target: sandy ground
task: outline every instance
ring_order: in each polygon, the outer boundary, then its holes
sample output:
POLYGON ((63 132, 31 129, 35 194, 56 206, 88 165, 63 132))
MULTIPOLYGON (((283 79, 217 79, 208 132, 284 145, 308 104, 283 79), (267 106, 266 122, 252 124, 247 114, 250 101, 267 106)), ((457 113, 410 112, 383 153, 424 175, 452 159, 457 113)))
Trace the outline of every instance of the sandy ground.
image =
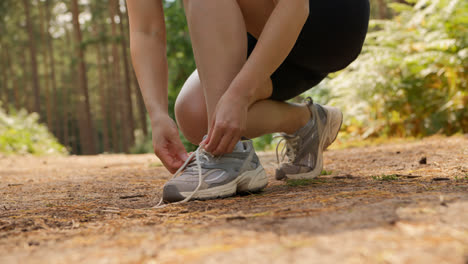
POLYGON ((325 169, 330 173, 311 181, 285 182, 274 180, 275 158, 274 153, 260 153, 262 161, 269 175, 270 184, 262 193, 208 201, 197 201, 161 209, 148 209, 158 202, 163 183, 171 177, 152 155, 119 155, 52 157, 0 157, 0 263, 290 263, 468 263, 468 136, 449 137, 433 137, 418 141, 385 144, 377 146, 326 151, 325 156, 325 169))

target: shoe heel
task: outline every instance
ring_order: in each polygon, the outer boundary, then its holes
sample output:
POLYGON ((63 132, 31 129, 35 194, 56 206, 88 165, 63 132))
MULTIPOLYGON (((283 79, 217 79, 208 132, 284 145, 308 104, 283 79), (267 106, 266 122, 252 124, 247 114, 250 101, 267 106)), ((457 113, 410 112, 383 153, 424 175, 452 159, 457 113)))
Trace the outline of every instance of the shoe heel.
POLYGON ((328 137, 323 147, 323 151, 324 150, 333 143, 336 139, 342 125, 343 119, 343 115, 341 111, 337 108, 335 107, 325 106, 323 107, 327 110, 328 116, 328 120, 327 124, 328 130, 328 137))

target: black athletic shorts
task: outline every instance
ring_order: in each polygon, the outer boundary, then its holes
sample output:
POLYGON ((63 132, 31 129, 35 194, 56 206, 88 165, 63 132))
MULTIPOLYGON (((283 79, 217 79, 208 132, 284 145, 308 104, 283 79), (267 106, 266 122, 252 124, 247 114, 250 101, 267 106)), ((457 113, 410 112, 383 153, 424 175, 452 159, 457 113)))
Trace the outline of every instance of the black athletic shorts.
MULTIPOLYGON (((292 98, 306 91, 320 83, 328 74, 343 69, 356 59, 361 51, 368 27, 369 15, 369 0, 310 0, 310 13, 294 47, 285 60, 272 75, 273 91, 270 99, 284 101, 292 98)), ((248 56, 253 50, 257 41, 252 35, 248 34, 248 56)))

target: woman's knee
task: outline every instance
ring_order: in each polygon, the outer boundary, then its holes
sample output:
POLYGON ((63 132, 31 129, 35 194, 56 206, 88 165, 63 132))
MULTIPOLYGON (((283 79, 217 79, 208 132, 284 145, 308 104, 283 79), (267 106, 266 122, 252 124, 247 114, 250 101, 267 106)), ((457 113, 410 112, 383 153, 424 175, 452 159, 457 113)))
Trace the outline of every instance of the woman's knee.
POLYGON ((203 138, 206 133, 207 129, 207 125, 206 110, 203 109, 202 106, 195 101, 191 100, 188 96, 183 96, 183 99, 179 96, 176 102, 175 107, 175 113, 177 122, 180 129, 184 135, 191 143, 195 144, 199 144, 203 138))
POLYGON ((180 129, 187 139, 194 144, 200 143, 207 131, 207 118, 205 102, 203 93, 197 72, 194 72, 187 80, 177 98, 175 105, 175 113, 177 122, 180 129))

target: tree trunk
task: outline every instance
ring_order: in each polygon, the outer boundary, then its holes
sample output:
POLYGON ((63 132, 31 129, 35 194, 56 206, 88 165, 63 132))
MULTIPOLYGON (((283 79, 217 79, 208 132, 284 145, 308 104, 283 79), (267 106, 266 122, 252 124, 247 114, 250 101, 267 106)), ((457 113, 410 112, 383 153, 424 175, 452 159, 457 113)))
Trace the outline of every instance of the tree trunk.
POLYGON ((20 99, 21 104, 27 111, 31 112, 33 111, 33 107, 31 99, 32 98, 27 95, 31 93, 31 90, 28 75, 26 69, 28 65, 27 56, 20 56, 19 54, 15 54, 17 55, 16 57, 20 59, 21 78, 20 79, 20 87, 22 87, 22 91, 20 99))
POLYGON ((132 71, 133 81, 134 79, 136 97, 137 97, 138 112, 140 124, 142 130, 144 135, 147 136, 148 132, 148 130, 146 118, 146 109, 144 104, 144 100, 140 90, 138 81, 134 72, 135 71, 132 71))
POLYGON ((34 98, 34 105, 33 110, 39 114, 41 114, 40 109, 40 87, 39 82, 37 62, 36 53, 36 43, 34 35, 33 30, 30 13, 30 0, 23 0, 25 11, 26 21, 26 25, 28 33, 29 39, 29 43, 30 63, 32 78, 34 98))
POLYGON ((6 52, 6 65, 9 71, 8 72, 8 76, 10 76, 13 90, 13 94, 14 106, 16 110, 20 110, 21 105, 20 107, 19 94, 19 90, 18 86, 15 72, 13 68, 13 65, 11 61, 11 57, 9 52, 6 52))
POLYGON ((74 26, 75 43, 76 45, 75 50, 78 61, 78 86, 79 84, 81 94, 79 102, 80 106, 80 112, 79 116, 80 122, 80 144, 82 147, 82 154, 95 154, 96 152, 94 140, 94 136, 91 112, 90 107, 88 91, 86 71, 86 67, 84 59, 84 52, 81 46, 82 39, 80 26, 79 21, 79 9, 77 0, 72 0, 71 5, 73 26, 74 26))
MULTIPOLYGON (((50 131, 53 131, 53 122, 51 104, 50 88, 49 83, 50 83, 49 78, 49 72, 48 51, 47 46, 43 45, 43 49, 42 51, 43 55, 45 78, 45 86, 44 84, 46 107, 46 115, 47 125, 50 131)), ((45 43, 48 35, 48 31, 43 27, 45 26, 44 19, 43 8, 40 2, 38 8, 39 14, 40 36, 40 42, 45 43)))
POLYGON ((386 3, 385 0, 377 0, 378 6, 378 13, 379 19, 384 19, 388 18, 387 9, 386 3))
POLYGON ((116 91, 115 94, 118 95, 117 106, 121 118, 120 127, 122 147, 123 152, 127 153, 129 150, 129 136, 128 123, 126 111, 125 93, 124 89, 122 85, 120 74, 120 58, 116 41, 117 41, 117 31, 115 19, 116 13, 114 0, 109 0, 109 7, 111 18, 111 25, 112 47, 113 66, 114 79, 113 77, 114 83, 113 87, 116 91))
MULTIPOLYGON (((73 91, 76 90, 71 88, 72 84, 75 84, 75 81, 69 82, 71 81, 66 80, 66 76, 67 70, 71 73, 75 72, 72 62, 67 66, 65 59, 68 54, 72 53, 72 50, 69 50, 68 47, 72 47, 72 43, 69 31, 65 27, 65 44, 61 50, 61 57, 62 59, 61 63, 62 73, 62 90, 60 101, 62 108, 63 117, 62 128, 62 132, 63 144, 71 148, 71 145, 69 123, 71 112, 71 108, 72 104, 71 99, 73 96, 73 91)), ((76 76, 73 73, 72 76, 76 76)))
MULTIPOLYGON (((117 87, 114 86, 116 82, 115 79, 114 68, 108 69, 111 67, 104 67, 104 73, 106 77, 106 89, 107 98, 106 103, 108 107, 110 126, 109 136, 112 143, 112 149, 114 153, 120 152, 119 132, 117 122, 119 118, 118 102, 117 101, 119 97, 115 91, 117 87)), ((104 63, 105 65, 109 65, 109 55, 108 46, 107 42, 104 43, 102 51, 103 51, 104 63)))
MULTIPOLYGON (((77 69, 72 61, 69 66, 70 66, 70 76, 71 80, 67 84, 68 91, 65 92, 64 100, 67 110, 67 130, 69 143, 68 143, 72 150, 72 154, 80 154, 78 146, 78 140, 80 133, 77 123, 79 123, 79 118, 78 113, 79 107, 75 99, 80 95, 76 93, 77 89, 77 77, 75 73, 77 69)), ((68 39, 69 47, 72 47, 72 42, 70 36, 68 39)))
POLYGON ((46 33, 47 41, 47 46, 49 58, 50 72, 50 76, 52 91, 52 105, 51 110, 53 114, 54 126, 52 129, 56 135, 60 135, 60 126, 61 128, 60 121, 62 121, 58 118, 57 105, 57 88, 55 68, 54 51, 52 38, 49 33, 50 23, 51 19, 50 4, 51 0, 46 0, 45 4, 46 12, 46 21, 47 21, 46 25, 47 29, 46 33))
POLYGON ((8 90, 8 79, 7 72, 8 68, 7 61, 7 49, 5 44, 0 42, 0 46, 3 52, 0 55, 2 58, 1 72, 2 76, 2 82, 0 92, 0 103, 1 101, 0 107, 4 109, 6 111, 8 111, 9 96, 8 95, 9 91, 8 90))
POLYGON ((78 147, 78 138, 80 134, 80 130, 79 130, 76 125, 77 121, 72 118, 70 124, 70 142, 72 150, 72 153, 75 154, 83 153, 81 150, 81 153, 78 147))
MULTIPOLYGON (((101 46, 101 44, 98 40, 96 49, 97 59, 98 81, 99 90, 100 98, 100 105, 102 122, 101 123, 102 127, 103 149, 104 152, 110 152, 108 125, 108 106, 106 102, 107 97, 106 90, 106 85, 104 80, 103 69, 102 71, 103 65, 101 46)), ((97 38, 98 32, 100 31, 96 25, 94 28, 94 33, 97 38)))
POLYGON ((133 145, 134 141, 134 133, 135 127, 134 123, 133 108, 132 96, 131 81, 129 66, 129 62, 127 50, 128 46, 127 47, 126 35, 124 27, 124 17, 121 12, 119 2, 115 0, 115 7, 116 13, 119 18, 120 24, 119 22, 120 36, 121 45, 122 53, 122 57, 124 69, 125 89, 126 113, 126 118, 128 122, 127 124, 129 132, 128 136, 130 145, 133 145))
MULTIPOLYGON (((5 52, 5 56, 6 56, 5 60, 6 64, 6 68, 8 69, 7 74, 11 79, 11 86, 13 89, 13 106, 14 106, 16 110, 20 110, 21 106, 20 107, 19 95, 18 84, 16 78, 16 74, 13 68, 13 64, 11 62, 11 58, 10 54, 11 50, 8 49, 8 52, 5 52)), ((5 51, 7 51, 6 47, 4 45, 5 51)), ((8 102, 8 98, 6 98, 6 102, 8 102)), ((5 90, 8 91, 8 89, 5 90)))

